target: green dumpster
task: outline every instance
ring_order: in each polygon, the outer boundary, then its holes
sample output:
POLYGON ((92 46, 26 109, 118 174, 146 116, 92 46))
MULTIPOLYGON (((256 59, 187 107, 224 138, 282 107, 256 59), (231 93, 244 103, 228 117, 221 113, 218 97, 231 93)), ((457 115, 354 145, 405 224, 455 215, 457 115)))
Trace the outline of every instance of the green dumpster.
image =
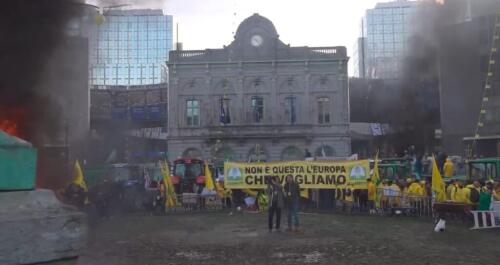
POLYGON ((0 191, 13 190, 27 190, 35 188, 36 165, 37 161, 37 151, 30 143, 16 137, 10 135, 0 130, 0 191))

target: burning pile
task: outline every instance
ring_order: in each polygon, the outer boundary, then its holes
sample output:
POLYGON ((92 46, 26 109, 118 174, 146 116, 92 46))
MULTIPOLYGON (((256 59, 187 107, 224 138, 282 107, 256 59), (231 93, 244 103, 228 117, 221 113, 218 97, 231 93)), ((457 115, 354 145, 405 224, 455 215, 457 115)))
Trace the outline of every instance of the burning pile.
POLYGON ((24 132, 26 128, 22 125, 26 123, 26 114, 24 109, 18 107, 16 108, 0 108, 0 130, 1 130, 9 134, 17 137, 24 138, 27 136, 24 132))

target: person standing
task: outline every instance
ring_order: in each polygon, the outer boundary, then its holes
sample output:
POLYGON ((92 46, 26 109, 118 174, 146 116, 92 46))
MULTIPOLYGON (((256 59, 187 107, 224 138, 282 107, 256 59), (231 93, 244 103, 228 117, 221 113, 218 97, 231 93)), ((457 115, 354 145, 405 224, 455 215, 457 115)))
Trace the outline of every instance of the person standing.
POLYGON ((448 178, 452 178, 454 174, 454 165, 451 159, 449 158, 447 158, 445 163, 443 167, 444 177, 450 179, 448 178))
POLYGON ((284 205, 283 189, 279 181, 277 176, 273 176, 268 183, 266 191, 267 195, 269 199, 268 218, 268 227, 270 232, 272 232, 274 223, 273 220, 276 214, 276 225, 275 227, 277 231, 280 231, 281 211, 284 205))
POLYGON ((421 179, 422 177, 423 172, 423 168, 422 155, 418 155, 416 158, 414 165, 415 174, 417 179, 421 179))
POLYGON ((286 182, 284 188, 286 201, 288 220, 288 227, 287 231, 298 231, 299 225, 298 213, 299 205, 300 189, 299 184, 295 182, 292 175, 288 175, 286 178, 286 182))
POLYGON ((377 190, 375 185, 370 178, 368 180, 367 178, 368 185, 367 183, 368 202, 369 212, 370 214, 374 214, 376 213, 375 204, 377 190))

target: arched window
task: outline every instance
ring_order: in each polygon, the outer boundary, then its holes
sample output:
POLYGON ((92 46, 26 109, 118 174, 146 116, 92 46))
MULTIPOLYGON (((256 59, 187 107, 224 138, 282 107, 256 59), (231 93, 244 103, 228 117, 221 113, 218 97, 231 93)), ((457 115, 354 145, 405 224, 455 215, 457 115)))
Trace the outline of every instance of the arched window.
POLYGON ((315 152, 315 156, 320 157, 331 157, 335 156, 335 151, 331 146, 325 145, 321 145, 323 146, 318 147, 315 152))
POLYGON ((302 160, 304 160, 304 152, 300 149, 294 146, 289 146, 284 149, 281 154, 281 159, 285 161, 302 160))
POLYGON ((215 154, 213 158, 212 158, 214 162, 216 168, 223 168, 224 164, 224 162, 229 161, 234 161, 235 155, 233 151, 230 147, 225 146, 215 150, 215 154))
POLYGON ((248 161, 251 162, 266 162, 268 158, 267 157, 267 153, 265 149, 259 144, 256 144, 255 146, 251 148, 248 154, 248 161))

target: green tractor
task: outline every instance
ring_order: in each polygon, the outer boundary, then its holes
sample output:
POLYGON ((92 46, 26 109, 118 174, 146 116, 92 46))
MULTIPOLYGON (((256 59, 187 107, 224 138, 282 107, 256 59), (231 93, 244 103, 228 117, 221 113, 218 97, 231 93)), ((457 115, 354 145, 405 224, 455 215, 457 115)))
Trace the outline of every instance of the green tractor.
POLYGON ((489 180, 500 181, 500 158, 478 158, 480 159, 475 159, 467 161, 466 172, 465 180, 476 180, 485 181, 489 180))
MULTIPOLYGON (((379 170, 379 174, 382 180, 387 179, 385 180, 390 180, 394 181, 404 179, 412 175, 412 168, 410 159, 400 158, 383 158, 379 160, 379 165, 378 163, 379 170)), ((371 159, 370 164, 372 170, 375 162, 371 159)))

